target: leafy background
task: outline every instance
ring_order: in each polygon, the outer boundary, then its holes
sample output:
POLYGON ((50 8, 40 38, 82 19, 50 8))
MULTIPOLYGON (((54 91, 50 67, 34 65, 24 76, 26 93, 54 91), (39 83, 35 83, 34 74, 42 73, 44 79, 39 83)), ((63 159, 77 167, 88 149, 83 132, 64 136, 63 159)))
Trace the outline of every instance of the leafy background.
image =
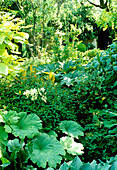
POLYGON ((116 2, 113 0, 109 7, 109 2, 105 7, 100 3, 99 8, 104 8, 99 15, 95 4, 86 3, 84 0, 77 4, 75 0, 69 1, 48 1, 44 0, 39 2, 31 0, 31 1, 4 1, 0 2, 1 7, 0 34, 0 107, 0 169, 46 169, 50 170, 55 169, 70 169, 74 168, 81 169, 115 169, 117 162, 116 158, 117 138, 117 123, 116 119, 117 113, 117 52, 116 29, 117 27, 116 18, 116 2), (99 40, 102 32, 104 36, 101 44, 99 40), (97 43, 96 47, 94 43, 94 38, 97 43), (104 38, 108 42, 103 42, 104 38), (95 12, 95 16, 91 14, 95 12))

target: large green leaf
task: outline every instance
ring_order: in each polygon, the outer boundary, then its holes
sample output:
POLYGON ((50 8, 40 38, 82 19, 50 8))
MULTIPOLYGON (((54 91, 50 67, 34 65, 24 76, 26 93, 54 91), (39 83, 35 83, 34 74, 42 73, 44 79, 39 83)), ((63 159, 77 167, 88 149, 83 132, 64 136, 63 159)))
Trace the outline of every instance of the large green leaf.
POLYGON ((56 167, 56 164, 61 162, 62 158, 60 155, 65 155, 65 152, 62 145, 60 143, 56 138, 48 135, 47 134, 39 133, 39 135, 35 140, 33 144, 33 147, 31 152, 29 149, 31 160, 34 162, 32 163, 37 163, 38 167, 42 167, 45 168, 47 163, 48 163, 49 167, 56 167))
POLYGON ((68 134, 70 136, 78 138, 78 136, 83 136, 84 134, 82 130, 82 128, 77 122, 71 121, 62 121, 60 124, 60 129, 61 129, 63 133, 68 134))
POLYGON ((38 135, 38 130, 42 128, 42 124, 40 119, 37 115, 33 114, 26 115, 28 114, 26 112, 22 112, 18 113, 15 111, 7 111, 9 112, 5 111, 7 112, 1 112, 1 116, 0 121, 5 123, 5 126, 4 127, 6 132, 11 133, 13 133, 15 137, 19 136, 22 140, 23 139, 27 136, 29 138, 33 138, 34 135, 38 135))
POLYGON ((12 130, 13 130, 12 132, 16 137, 19 136, 19 138, 23 139, 27 136, 28 138, 32 138, 35 136, 33 135, 38 135, 38 130, 42 128, 41 120, 40 119, 37 115, 33 114, 26 115, 28 114, 24 112, 20 112, 22 113, 19 113, 20 118, 16 124, 15 125, 11 125, 12 130))
POLYGON ((84 149, 82 144, 80 143, 76 143, 72 137, 62 137, 60 140, 61 144, 65 147, 63 148, 66 149, 69 154, 75 155, 79 155, 83 154, 83 151, 82 150, 84 149))

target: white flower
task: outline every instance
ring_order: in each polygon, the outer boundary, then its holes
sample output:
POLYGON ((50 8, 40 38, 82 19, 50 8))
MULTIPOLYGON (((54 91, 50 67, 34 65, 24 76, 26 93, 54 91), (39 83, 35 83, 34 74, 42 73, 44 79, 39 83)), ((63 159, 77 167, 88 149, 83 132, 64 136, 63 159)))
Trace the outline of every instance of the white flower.
POLYGON ((36 93, 37 93, 37 89, 33 88, 35 89, 31 89, 30 92, 31 96, 32 95, 36 93))

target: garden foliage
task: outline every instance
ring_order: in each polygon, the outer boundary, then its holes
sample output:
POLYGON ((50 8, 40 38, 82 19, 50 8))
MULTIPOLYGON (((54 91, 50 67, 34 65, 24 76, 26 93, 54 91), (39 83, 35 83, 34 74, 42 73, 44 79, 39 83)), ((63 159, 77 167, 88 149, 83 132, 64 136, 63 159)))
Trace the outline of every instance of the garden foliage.
POLYGON ((0 144, 0 158, 2 162, 1 167, 5 167, 17 169, 18 167, 23 168, 27 165, 28 165, 28 161, 29 159, 39 167, 44 167, 45 169, 47 162, 49 167, 56 167, 57 163, 58 163, 62 160, 62 156, 65 155, 65 150, 72 155, 82 154, 83 144, 74 142, 74 137, 83 136, 82 127, 75 122, 61 122, 60 129, 65 133, 69 135, 66 137, 62 137, 59 142, 56 138, 57 133, 49 133, 51 134, 42 133, 41 128, 42 130, 42 123, 39 117, 35 114, 29 114, 28 116, 26 112, 22 112, 18 113, 15 111, 1 111, 0 114, 0 144), (64 141, 63 138, 67 138, 68 141, 64 141), (67 124, 67 128, 65 128, 65 124, 67 124), (75 128, 72 128, 74 125, 75 124, 75 128), (75 134, 74 136, 74 132, 75 130, 75 134), (70 137, 69 136, 72 136, 72 138, 70 137), (74 146, 75 143, 75 148, 74 146), (70 131, 70 135, 69 134, 70 131))
POLYGON ((15 77, 20 70, 21 69, 20 64, 21 66, 21 61, 23 61, 24 60, 17 55, 21 54, 19 51, 19 46, 16 44, 21 43, 26 43, 26 39, 28 39, 29 35, 26 33, 18 31, 21 29, 21 26, 24 22, 19 19, 14 17, 16 16, 10 13, 0 12, 0 19, 1 17, 0 24, 0 62, 1 60, 0 67, 0 77, 8 76, 7 77, 7 79, 13 79, 13 77, 15 77))
MULTIPOLYGON (((92 161, 92 154, 95 155, 95 159, 99 159, 106 160, 115 155, 116 149, 116 108, 117 103, 116 100, 116 86, 117 88, 116 79, 117 76, 116 71, 116 67, 117 63, 116 58, 117 45, 115 41, 106 51, 101 52, 95 51, 87 51, 83 54, 81 53, 77 59, 54 63, 44 64, 43 65, 35 62, 35 67, 30 63, 25 67, 26 71, 25 69, 19 77, 18 75, 10 88, 9 89, 9 85, 5 84, 1 86, 1 109, 5 108, 8 110, 14 110, 18 112, 26 112, 29 114, 34 113, 32 114, 38 115, 43 122, 43 131, 45 132, 56 131, 56 133, 60 132, 59 125, 61 121, 69 120, 70 121, 75 121, 82 125, 84 128, 85 135, 83 137, 79 130, 80 136, 80 141, 84 146, 84 153, 81 159, 87 161, 92 161), (7 100, 5 97, 6 93, 8 97, 7 100), (84 58, 81 56, 84 55, 84 58)), ((63 144, 65 149, 67 149, 69 154, 73 148, 68 148, 69 144, 70 143, 77 147, 76 140, 70 137, 69 141, 67 136, 60 139, 63 144)), ((71 130, 68 129, 68 135, 72 132, 76 137, 74 130, 75 122, 73 126, 74 127, 70 126, 71 130)), ((67 128, 67 123, 64 122, 65 126, 63 130, 67 128)), ((59 133, 59 139, 61 136, 59 133)))
MULTIPOLYGON (((75 0, 70 1, 69 3, 62 1, 61 4, 44 0, 37 3, 37 1, 24 1, 20 0, 17 7, 19 6, 17 15, 21 15, 25 20, 26 25, 33 21, 33 25, 31 29, 27 26, 21 26, 25 23, 10 13, 1 12, 0 29, 0 79, 1 83, 0 88, 0 169, 49 169, 47 170, 57 169, 115 169, 117 162, 116 158, 117 138, 117 49, 117 43, 116 39, 106 50, 102 51, 98 49, 87 50, 90 48, 86 41, 88 37, 94 38, 96 34, 93 27, 95 24, 90 12, 91 7, 85 7, 82 3, 78 5, 75 0), (28 37, 30 42, 33 38, 32 46, 26 46, 28 37), (47 16, 47 11, 53 11, 47 16), (29 35, 23 31, 25 28, 29 35), (70 6, 73 1, 73 7, 70 6), (29 58, 30 54, 33 57, 29 58)), ((103 28, 106 30, 109 23, 112 27, 111 19, 108 18, 108 22, 105 21, 103 28)), ((116 33, 116 22, 114 17, 114 30, 116 33)), ((107 15, 107 13, 101 13, 100 17, 107 15)), ((103 24, 99 21, 99 26, 103 24)), ((114 14, 110 12, 108 15, 114 14)))

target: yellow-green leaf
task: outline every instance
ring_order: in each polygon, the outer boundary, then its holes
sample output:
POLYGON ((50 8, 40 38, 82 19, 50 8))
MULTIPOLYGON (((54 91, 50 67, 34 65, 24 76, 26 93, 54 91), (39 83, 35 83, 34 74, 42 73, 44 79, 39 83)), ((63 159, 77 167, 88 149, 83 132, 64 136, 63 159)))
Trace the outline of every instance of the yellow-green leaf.
POLYGON ((19 31, 19 36, 21 36, 25 38, 26 39, 30 38, 29 37, 29 34, 28 33, 20 32, 19 31))
POLYGON ((8 73, 8 66, 3 63, 0 63, 0 73, 7 75, 8 73))

